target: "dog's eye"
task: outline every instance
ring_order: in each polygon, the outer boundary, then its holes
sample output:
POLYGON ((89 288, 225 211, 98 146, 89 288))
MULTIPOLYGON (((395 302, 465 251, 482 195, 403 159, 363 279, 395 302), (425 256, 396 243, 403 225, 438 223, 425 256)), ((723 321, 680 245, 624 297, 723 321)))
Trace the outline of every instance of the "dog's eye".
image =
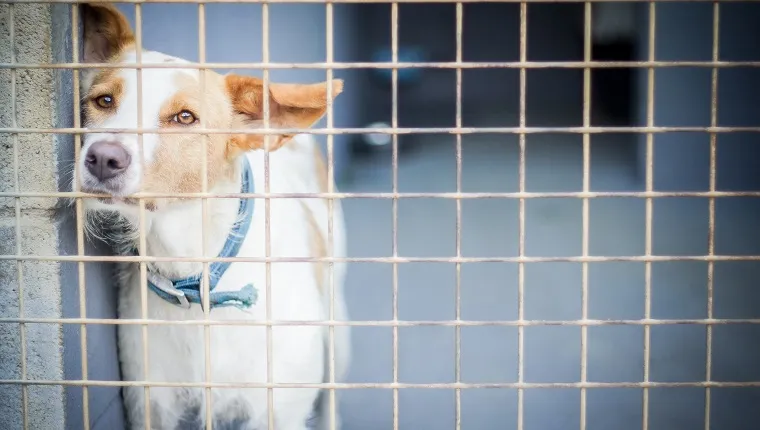
POLYGON ((103 95, 96 98, 95 101, 98 107, 105 109, 109 109, 109 108, 113 107, 114 101, 113 97, 110 95, 103 95))
POLYGON ((177 114, 173 117, 172 121, 182 125, 190 125, 198 121, 194 114, 186 110, 184 110, 177 114))

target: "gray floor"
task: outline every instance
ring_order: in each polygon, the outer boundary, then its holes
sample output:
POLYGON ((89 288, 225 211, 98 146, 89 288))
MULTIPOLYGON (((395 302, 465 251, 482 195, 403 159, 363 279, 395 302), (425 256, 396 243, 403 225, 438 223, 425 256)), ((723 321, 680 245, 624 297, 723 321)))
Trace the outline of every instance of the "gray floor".
MULTIPOLYGON (((451 256, 455 255, 455 201, 439 199, 401 199, 398 205, 398 244, 400 256, 451 256)), ((452 264, 412 263, 398 266, 399 318, 403 320, 450 320, 455 318, 455 270, 452 264)), ((526 201, 526 255, 531 256, 576 256, 581 254, 582 202, 578 199, 538 199, 526 201)), ((539 263, 525 266, 525 319, 572 320, 581 317, 581 263, 539 263)), ((462 201, 462 254, 469 257, 517 256, 518 201, 502 199, 462 201)), ((465 320, 515 320, 517 316, 517 265, 505 263, 464 264, 461 271, 461 313, 465 320)), ((644 317, 645 268, 643 263, 609 262, 589 264, 589 317, 597 319, 640 319, 644 317)), ((452 327, 413 327, 399 329, 399 381, 411 383, 445 383, 454 381, 455 339, 452 327)), ((706 327, 698 325, 652 326, 650 380, 668 382, 701 381, 706 377, 706 327)), ((590 201, 590 255, 643 255, 645 239, 645 200, 608 198, 590 201)), ((699 262, 652 263, 652 318, 695 319, 706 318, 707 264, 699 262)), ((463 190, 470 192, 518 191, 518 148, 515 136, 471 135, 463 139, 463 190)), ((639 326, 607 326, 588 329, 588 380, 596 382, 643 382, 643 328, 639 326)), ((534 135, 527 137, 527 191, 580 191, 582 186, 582 149, 580 136, 534 135)), ((463 382, 513 382, 517 380, 517 331, 514 327, 462 327, 461 353, 463 382)), ((580 327, 526 327, 525 332, 525 382, 576 382, 580 380, 580 327)), ((655 255, 703 255, 707 253, 708 202, 704 199, 670 198, 654 201, 653 246, 655 255)), ((398 175, 400 192, 455 192, 455 141, 453 136, 417 136, 418 150, 401 156, 398 175)), ((760 327, 749 325, 715 326, 713 346, 713 379, 723 381, 760 381, 760 327)), ((375 257, 391 255, 392 219, 391 200, 354 199, 345 201, 350 256, 375 257)), ((757 263, 724 262, 715 264, 715 317, 720 318, 760 318, 757 263)), ((390 264, 362 263, 349 267, 347 296, 352 317, 358 320, 388 320, 392 318, 392 273, 390 264)), ((591 190, 642 190, 625 136, 593 136, 592 141, 591 190)), ((760 234, 754 224, 759 202, 736 199, 717 200, 716 254, 760 254, 760 234)), ((704 428, 704 390, 697 388, 650 389, 649 429, 675 430, 704 428)), ((517 392, 509 389, 470 389, 462 391, 462 427, 471 430, 517 428, 517 392)), ((642 393, 640 389, 590 389, 587 401, 588 429, 640 429, 642 425, 642 393)), ((578 429, 580 417, 580 392, 572 389, 538 389, 525 392, 525 429, 578 429)), ((401 429, 454 429, 455 394, 450 390, 400 390, 399 423, 401 429)), ((392 329, 360 326, 354 330, 354 360, 350 382, 392 382, 392 329)), ((393 429, 391 390, 348 390, 342 397, 341 409, 347 429, 393 429)), ((724 430, 757 428, 760 389, 713 389, 712 394, 712 428, 724 430)), ((342 186, 343 191, 391 191, 390 154, 355 165, 355 180, 342 186)))

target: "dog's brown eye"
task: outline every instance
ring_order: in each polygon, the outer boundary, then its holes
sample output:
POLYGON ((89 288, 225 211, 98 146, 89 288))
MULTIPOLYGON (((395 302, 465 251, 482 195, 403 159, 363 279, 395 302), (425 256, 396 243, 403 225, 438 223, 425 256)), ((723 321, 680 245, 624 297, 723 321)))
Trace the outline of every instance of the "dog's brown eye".
POLYGON ((197 118, 190 111, 184 110, 179 113, 173 117, 173 121, 180 124, 185 125, 190 125, 196 122, 197 118))
POLYGON ((103 95, 96 98, 95 102, 100 108, 107 109, 111 108, 113 106, 114 100, 112 96, 110 95, 103 95))

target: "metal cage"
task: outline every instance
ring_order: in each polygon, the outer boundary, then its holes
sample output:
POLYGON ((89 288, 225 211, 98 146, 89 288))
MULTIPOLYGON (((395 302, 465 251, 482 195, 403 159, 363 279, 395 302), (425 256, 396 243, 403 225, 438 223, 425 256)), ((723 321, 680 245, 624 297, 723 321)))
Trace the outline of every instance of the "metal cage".
MULTIPOLYGON (((133 382, 88 379, 89 359, 87 326, 130 324, 142 326, 144 347, 147 352, 147 326, 165 324, 198 324, 204 326, 208 350, 211 326, 248 324, 267 326, 271 356, 271 330, 272 326, 305 325, 388 327, 393 331, 393 378, 387 383, 334 383, 334 351, 331 355, 330 383, 317 385, 331 392, 332 414, 336 413, 335 391, 367 388, 392 390, 394 428, 399 428, 399 390, 415 388, 452 390, 455 394, 455 428, 462 428, 461 391, 476 388, 505 388, 517 390, 516 429, 524 429, 524 399, 526 390, 564 388, 580 390, 580 429, 587 429, 587 394, 591 389, 634 388, 642 390, 642 428, 649 429, 650 388, 691 387, 704 390, 704 429, 711 429, 712 390, 730 387, 760 387, 760 380, 739 382, 719 381, 713 378, 714 326, 760 323, 760 318, 718 318, 714 313, 714 266, 716 262, 760 261, 760 255, 718 255, 715 250, 715 199, 734 197, 760 197, 760 191, 720 191, 717 187, 717 138, 724 133, 760 133, 760 126, 722 127, 718 119, 718 76, 725 68, 760 67, 760 61, 724 61, 719 56, 721 2, 713 1, 712 54, 711 61, 664 61, 655 58, 657 1, 646 2, 648 26, 646 61, 592 61, 592 19, 594 4, 605 0, 584 2, 583 61, 528 61, 528 5, 543 1, 492 0, 503 3, 519 3, 519 62, 464 62, 462 53, 463 17, 468 4, 482 0, 436 1, 456 5, 456 60, 451 62, 398 62, 399 4, 415 2, 402 0, 391 3, 391 62, 336 62, 333 49, 333 6, 352 0, 292 0, 244 1, 262 6, 263 62, 235 63, 206 61, 206 4, 232 2, 224 0, 190 1, 198 7, 199 61, 182 67, 202 69, 236 68, 261 70, 267 86, 270 69, 323 69, 329 83, 335 70, 360 68, 392 70, 392 119, 390 128, 335 128, 331 102, 328 109, 326 128, 287 131, 326 135, 328 176, 333 177, 333 136, 372 133, 389 134, 392 138, 392 192, 331 192, 315 195, 269 193, 268 176, 263 194, 211 195, 204 180, 203 192, 181 195, 201 199, 244 197, 265 199, 268 217, 269 199, 314 197, 328 199, 383 199, 392 201, 393 231, 391 255, 383 257, 359 257, 314 259, 294 258, 235 258, 219 259, 86 255, 82 199, 99 197, 78 191, 25 191, 19 179, 25 149, 19 141, 24 136, 73 136, 78 157, 82 133, 94 131, 82 128, 80 114, 79 74, 83 69, 135 67, 139 70, 177 65, 142 64, 139 53, 136 65, 80 64, 78 49, 73 49, 71 61, 47 62, 19 61, 16 54, 18 9, 44 0, 7 0, 1 5, 7 10, 10 57, 0 62, 0 69, 10 77, 10 122, 0 129, 12 144, 13 187, 0 190, 0 200, 14 201, 5 219, 15 219, 13 230, 15 249, 0 255, 0 262, 15 265, 18 315, 1 314, 0 325, 19 327, 20 371, 17 377, 2 377, 0 385, 21 387, 23 428, 34 428, 30 418, 29 391, 38 386, 82 387, 82 421, 87 429, 92 421, 88 388, 138 386, 149 388, 159 386, 214 388, 245 387, 269 389, 269 429, 273 429, 272 388, 310 387, 314 384, 285 384, 272 381, 271 367, 266 384, 226 384, 209 382, 209 362, 206 383, 162 383, 146 380, 133 382), (204 277, 208 277, 208 264, 217 261, 286 262, 359 263, 392 264, 393 318, 387 321, 316 321, 307 323, 288 321, 221 321, 212 319, 206 306, 205 321, 172 322, 147 319, 147 286, 142 290, 143 319, 129 320, 90 317, 87 313, 85 264, 97 262, 140 262, 142 285, 147 285, 146 262, 177 261, 204 262, 204 277), (424 133, 452 134, 456 139, 456 191, 443 193, 399 193, 398 174, 398 137, 424 133), (398 127, 398 72, 408 68, 453 69, 456 73, 456 123, 454 127, 398 127), (456 253, 449 257, 407 257, 398 253, 398 200, 422 198, 447 199, 456 203, 456 253), (321 3, 325 7, 326 59, 322 62, 300 63, 270 62, 269 6, 276 3, 321 3), (462 74, 464 69, 519 69, 519 125, 515 127, 464 127, 462 119, 462 74), (408 321, 399 319, 398 265, 420 262, 453 264, 456 275, 456 319, 445 321, 408 321), (464 192, 462 188, 462 136, 471 134, 510 134, 519 136, 519 191, 515 192, 464 192), (526 135, 547 133, 582 135, 583 183, 581 192, 526 192, 526 135), (577 69, 583 71, 583 125, 570 127, 528 127, 526 120, 526 73, 534 69, 577 69), (518 255, 514 257, 465 257, 462 253, 462 201, 469 199, 513 199, 519 203, 519 228, 518 255), (525 265, 545 262, 574 262, 582 265, 582 317, 576 320, 533 320, 525 317, 525 265), (526 255, 526 200, 544 198, 580 199, 582 203, 582 254, 568 257, 538 257, 526 255), (686 67, 711 69, 710 126, 657 126, 654 113, 655 70, 686 67), (640 319, 589 319, 588 296, 589 263, 614 261, 639 262, 645 265, 645 316, 640 319), (643 198, 646 204, 645 253, 633 256, 591 255, 589 245, 589 201, 609 197, 643 198), (465 263, 513 263, 518 265, 517 320, 463 320, 461 313, 461 266, 465 263), (710 149, 709 189, 700 191, 656 191, 654 184, 654 139, 659 133, 708 133, 710 149), (404 383, 399 381, 398 328, 416 326, 455 327, 455 383, 404 383), (646 125, 625 127, 592 126, 591 118, 591 72, 598 68, 626 68, 646 70, 646 125), (708 269, 706 318, 660 319, 651 316, 652 263, 670 261, 706 262, 708 269), (461 376, 461 327, 478 326, 517 327, 517 382, 501 383, 465 383, 461 376), (708 251, 705 255, 654 255, 652 219, 655 199, 689 197, 709 200, 708 251), (705 325, 706 366, 702 380, 689 382, 657 382, 650 379, 650 329, 655 325, 705 325), (533 326, 580 326, 580 377, 578 382, 525 382, 524 328, 533 326), (615 325, 643 326, 643 380, 627 382, 591 382, 588 377, 588 327, 615 325), (591 135, 621 132, 644 135, 644 191, 591 191, 591 135), (17 97, 19 79, 27 70, 72 70, 73 125, 58 127, 44 124, 20 125, 17 97), (76 255, 44 255, 22 251, 23 200, 75 199, 76 255), (27 262, 74 263, 78 272, 79 316, 75 318, 33 316, 24 311, 29 298, 24 289, 27 262), (29 346, 29 326, 79 326, 81 380, 28 378, 29 346)), ((60 0, 55 7, 70 9, 71 46, 80 46, 78 0, 60 0)), ((134 6, 137 44, 142 45, 142 6, 152 0, 121 0, 134 6)), ((265 102, 266 128, 259 130, 233 130, 237 133, 273 135, 268 124, 269 100, 265 102)), ((111 132, 169 133, 173 132, 140 127, 136 130, 107 130, 111 132)), ((173 196, 137 194, 144 225, 144 198, 173 196)), ((202 128, 198 132, 206 136, 234 131, 202 128)), ((205 407, 210 411, 212 398, 207 394, 205 407)), ((146 243, 143 234, 139 240, 143 251, 146 243)), ((211 428, 211 414, 207 414, 207 428, 211 428)), ((148 407, 145 420, 151 421, 148 407)))

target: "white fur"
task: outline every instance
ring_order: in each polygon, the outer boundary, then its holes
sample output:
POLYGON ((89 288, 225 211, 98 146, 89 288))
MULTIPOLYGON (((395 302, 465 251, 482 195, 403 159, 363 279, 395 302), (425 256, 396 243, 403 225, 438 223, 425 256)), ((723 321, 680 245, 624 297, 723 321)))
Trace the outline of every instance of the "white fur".
MULTIPOLYGON (((119 330, 119 353, 124 379, 157 382, 206 382, 205 327, 198 325, 150 325, 147 330, 148 363, 145 368, 142 325, 120 325, 119 330)), ((162 257, 216 257, 237 217, 238 199, 208 199, 207 248, 202 248, 202 208, 200 200, 176 204, 155 212, 145 212, 147 255, 162 257)), ((267 383, 267 329, 263 326, 210 325, 210 381, 216 383, 267 383)), ((273 326, 272 331, 272 383, 320 383, 328 381, 327 364, 328 327, 323 326, 273 326)), ((329 292, 321 296, 312 266, 307 263, 271 263, 271 319, 277 321, 316 321, 329 319, 329 292)), ((270 154, 270 188, 272 192, 315 193, 320 191, 314 159, 316 141, 308 135, 298 135, 291 143, 270 154)), ((201 320, 205 317, 198 304, 187 310, 174 306, 141 287, 139 264, 123 264, 119 269, 119 317, 125 319, 142 318, 141 291, 147 293, 147 319, 172 321, 201 320)), ((275 257, 311 257, 308 217, 296 199, 270 199, 271 255, 275 257)), ((268 402, 266 389, 211 389, 213 421, 222 423, 238 420, 244 424, 235 428, 258 429, 268 428, 268 402)), ((210 320, 266 321, 267 296, 266 265, 262 263, 233 263, 225 273, 215 291, 236 290, 251 282, 258 290, 258 302, 246 312, 236 308, 212 308, 210 320)), ((152 428, 173 429, 187 411, 197 407, 205 422, 206 405, 204 388, 168 388, 154 387, 149 389, 152 428)), ((279 430, 302 430, 320 390, 312 389, 273 389, 274 427, 279 430)), ((143 73, 143 127, 155 127, 159 107, 173 92, 173 70, 145 69, 143 73)), ((239 253, 239 257, 265 257, 265 201, 257 198, 251 226, 239 253)), ((135 81, 130 80, 134 71, 123 71, 127 94, 118 111, 103 127, 131 128, 137 125, 135 81)), ((345 374, 350 362, 350 335, 348 327, 335 327, 335 375, 338 382, 345 374)), ((144 428, 145 392, 144 387, 126 387, 124 397, 132 428, 144 428)), ((121 204, 109 205, 92 201, 86 205, 87 210, 116 212, 133 226, 140 225, 136 207, 121 204)), ((201 263, 158 263, 149 266, 168 276, 183 277, 201 273, 201 263)), ((343 296, 344 264, 334 264, 335 320, 348 320, 343 296)), ((345 256, 344 224, 340 201, 334 201, 333 256, 345 256)), ((303 199, 326 238, 328 229, 327 200, 303 199)), ((264 192, 264 154, 259 151, 246 154, 253 170, 255 193, 264 192)), ((137 190, 142 168, 134 156, 124 194, 137 190)), ((211 192, 239 192, 240 177, 234 181, 217 185, 211 192)), ((143 147, 148 164, 158 136, 145 135, 143 147)), ((136 137, 119 135, 119 139, 132 151, 138 151, 136 137)), ((143 60, 165 61, 161 53, 144 53, 143 60)), ((101 135, 87 135, 83 153, 101 135)), ((83 182, 93 182, 86 169, 81 169, 83 182)), ((133 237, 120 238, 129 242, 133 237)))

